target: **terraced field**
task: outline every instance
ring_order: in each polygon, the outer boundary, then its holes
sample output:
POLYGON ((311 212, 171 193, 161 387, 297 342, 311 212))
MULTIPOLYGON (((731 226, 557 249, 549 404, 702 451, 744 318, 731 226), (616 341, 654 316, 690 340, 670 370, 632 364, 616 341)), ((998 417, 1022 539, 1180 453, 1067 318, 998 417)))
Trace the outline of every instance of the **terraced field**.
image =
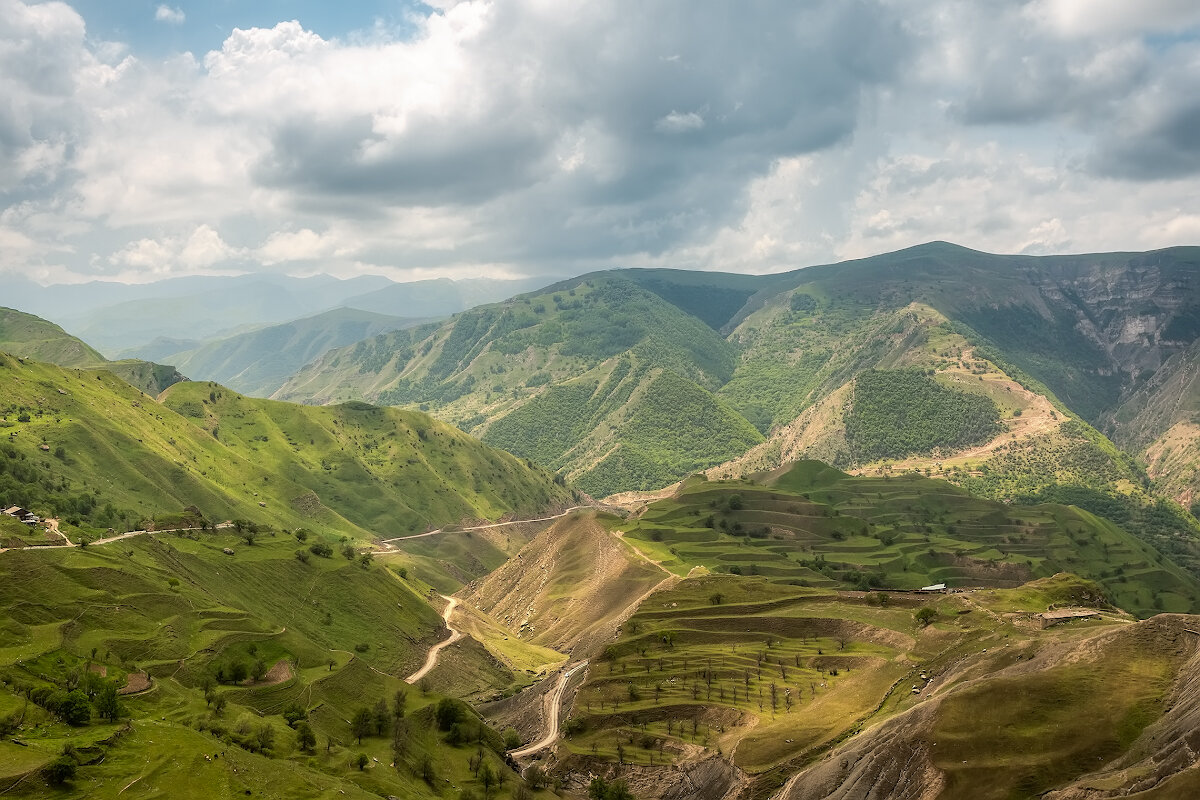
POLYGON ((449 787, 475 787, 479 777, 468 762, 477 755, 513 785, 517 777, 502 763, 503 743, 465 704, 400 680, 422 662, 429 646, 445 635, 440 617, 424 599, 429 587, 414 577, 403 581, 385 564, 311 552, 315 544, 340 545, 336 539, 263 535, 251 547, 234 534, 220 533, 146 535, 99 547, 8 551, 0 557, 0 794, 19 797, 225 797, 306 798, 403 796, 436 797, 449 787), (106 692, 132 683, 135 673, 148 676, 147 690, 117 697, 111 717, 102 702, 106 692), (75 778, 54 789, 51 766, 65 758, 75 765, 75 778), (350 723, 365 713, 366 724, 361 732, 350 723), (397 715, 397 692, 405 692, 397 715))
POLYGON ((1184 633, 1196 618, 1167 616, 1137 624, 1125 613, 1100 605, 1091 619, 1043 629, 1035 613, 1056 605, 1097 601, 1099 587, 1064 574, 1013 590, 984 590, 950 595, 844 592, 784 585, 765 578, 712 575, 683 581, 646 602, 591 671, 575 702, 559 756, 566 769, 604 774, 616 770, 657 797, 665 788, 650 789, 649 776, 670 766, 679 777, 715 755, 725 755, 740 772, 744 797, 766 797, 785 785, 810 787, 793 797, 861 796, 853 786, 919 784, 948 786, 946 797, 981 797, 992 784, 1001 789, 987 796, 1026 797, 1072 780, 1123 754, 1163 712, 1162 698, 1186 678, 1184 663, 1196 659, 1196 641, 1184 633), (871 773, 859 783, 821 783, 820 772, 871 773), (929 749, 931 740, 937 747, 907 775, 903 758, 929 749), (835 754, 857 747, 878 749, 861 761, 835 754), (881 730, 908 737, 903 748, 880 742, 881 730), (872 771, 872 761, 894 760, 884 778, 872 771), (1107 704, 1102 714, 1085 711, 1099 697, 1107 704))
POLYGON ((1074 507, 1058 505, 1009 505, 975 497, 948 483, 911 474, 895 476, 850 476, 812 460, 746 480, 709 481, 691 477, 673 497, 650 504, 633 523, 611 518, 605 524, 624 531, 626 540, 679 576, 700 565, 713 572, 763 576, 776 583, 812 587, 911 590, 938 583, 956 587, 1009 587, 1066 570, 1101 583, 1118 606, 1142 615, 1200 608, 1200 586, 1196 579, 1145 544, 1108 521, 1074 507))

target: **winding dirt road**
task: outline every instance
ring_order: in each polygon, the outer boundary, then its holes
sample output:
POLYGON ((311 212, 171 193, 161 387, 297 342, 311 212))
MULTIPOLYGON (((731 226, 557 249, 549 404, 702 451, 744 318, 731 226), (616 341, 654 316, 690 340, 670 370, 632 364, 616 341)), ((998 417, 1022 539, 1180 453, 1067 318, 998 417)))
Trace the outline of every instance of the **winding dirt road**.
POLYGON ((519 749, 510 751, 510 755, 515 759, 526 757, 554 744, 559 736, 559 718, 561 702, 570 676, 588 665, 588 661, 584 660, 563 672, 551 696, 551 704, 548 711, 547 730, 546 735, 539 741, 519 749))
MULTIPOLYGON (((143 530, 132 531, 96 540, 89 542, 87 546, 95 546, 104 545, 142 535, 158 533, 168 533, 190 531, 199 531, 204 529, 196 527, 187 528, 165 529, 151 531, 143 530)), ((58 520, 46 520, 53 523, 53 532, 62 538, 65 542, 64 544, 40 545, 24 548, 0 548, 0 553, 18 549, 31 550, 58 549, 83 546, 78 542, 72 542, 58 527, 58 520)), ((224 529, 233 527, 233 522, 222 522, 213 526, 214 529, 224 529)))
POLYGON ((422 678, 437 665, 438 657, 441 650, 462 638, 464 634, 450 626, 450 618, 455 608, 459 603, 458 599, 442 595, 443 599, 447 600, 447 606, 442 615, 447 628, 451 634, 449 638, 433 645, 428 654, 425 663, 421 668, 405 679, 407 683, 414 684, 422 678))

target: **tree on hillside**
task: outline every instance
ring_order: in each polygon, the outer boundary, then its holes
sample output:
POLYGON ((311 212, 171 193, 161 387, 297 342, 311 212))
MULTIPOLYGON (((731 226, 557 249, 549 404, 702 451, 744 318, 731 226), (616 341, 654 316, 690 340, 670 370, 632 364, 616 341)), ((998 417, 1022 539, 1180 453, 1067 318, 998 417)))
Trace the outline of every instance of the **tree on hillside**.
POLYGON ((59 786, 73 779, 76 775, 77 765, 74 759, 64 754, 55 759, 42 769, 42 773, 48 783, 53 786, 59 786))
POLYGON ((461 709, 454 699, 444 698, 437 704, 435 711, 435 715, 439 728, 443 731, 449 731, 461 718, 461 709))
POLYGON ((350 722, 351 734, 356 737, 358 744, 361 744, 362 738, 371 734, 374 727, 374 718, 370 709, 363 707, 356 710, 350 722))
POLYGON ((309 753, 314 752, 317 741, 315 734, 308 723, 304 721, 300 721, 295 725, 296 737, 296 745, 302 752, 309 753))
POLYGON ((95 697, 96 713, 102 718, 110 722, 115 722, 119 716, 120 711, 117 688, 113 681, 105 681, 101 686, 95 697))
POLYGON ((623 780, 617 780, 610 782, 596 776, 590 783, 588 789, 588 800, 636 800, 623 780))
POLYGON ((490 798, 493 789, 497 786, 498 782, 496 773, 489 764, 483 763, 480 768, 478 778, 484 789, 484 800, 490 798))
POLYGON ((383 736, 386 732, 392 719, 392 714, 385 700, 381 698, 376 704, 373 710, 373 720, 375 735, 379 736, 383 736))
POLYGON ((926 627, 934 621, 938 616, 938 612, 933 608, 929 606, 924 606, 915 613, 915 617, 917 621, 922 627, 926 627))

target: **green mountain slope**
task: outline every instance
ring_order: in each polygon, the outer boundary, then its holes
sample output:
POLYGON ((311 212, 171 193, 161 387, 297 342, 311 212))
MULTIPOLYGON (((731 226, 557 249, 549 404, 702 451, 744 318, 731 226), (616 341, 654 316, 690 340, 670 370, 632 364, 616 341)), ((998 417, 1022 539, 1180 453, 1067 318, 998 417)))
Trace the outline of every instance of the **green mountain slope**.
MULTIPOLYGON (((390 404, 413 404, 580 480, 619 443, 631 462, 587 485, 592 491, 664 485, 718 452, 749 446, 741 465, 753 471, 811 455, 853 469, 928 468, 965 481, 987 466, 986 480, 974 482, 996 498, 1013 499, 1066 483, 1134 497, 1147 508, 1144 473, 1097 430, 1116 434, 1112 415, 1157 371, 1196 341, 1200 316, 1200 248, 1175 248, 1152 252, 1039 257, 994 255, 937 242, 894 253, 765 277, 661 270, 619 270, 585 276, 506 303, 468 311, 442 327, 358 343, 310 365, 287 384, 280 397, 319 403, 357 397, 390 404), (699 459, 686 438, 653 456, 654 469, 646 468, 623 421, 635 417, 632 407, 616 420, 586 386, 602 387, 618 356, 627 354, 636 368, 670 370, 719 399, 702 417, 717 421, 697 433, 719 445, 699 459), (905 415, 904 448, 855 445, 867 403, 856 382, 867 371, 923 370, 930 379, 920 413, 905 415), (976 434, 931 439, 936 408, 989 409, 988 400, 999 410, 997 436, 984 436, 995 416, 988 409, 976 434), (768 438, 758 445, 730 411, 768 438)), ((1160 459, 1157 485, 1187 503, 1188 459, 1160 459)), ((882 417, 874 418, 876 433, 886 429, 882 417)))
POLYGON ((629 489, 654 489, 669 480, 737 456, 763 438, 748 422, 702 387, 668 370, 654 370, 624 357, 573 380, 548 388, 486 427, 483 441, 563 472, 576 485, 597 497, 629 489))
POLYGON ((0 307, 0 351, 23 357, 67 367, 108 370, 150 395, 155 396, 172 384, 185 379, 174 367, 133 359, 110 361, 81 340, 65 332, 61 327, 39 317, 11 309, 0 307))
POLYGON ((24 357, 68 367, 88 367, 97 366, 108 361, 102 355, 81 340, 66 333, 61 327, 39 317, 8 308, 0 308, 0 350, 24 357))
POLYGON ((544 458, 594 492, 668 483, 699 467, 721 462, 760 440, 758 434, 710 393, 730 377, 736 365, 736 351, 712 328, 634 282, 601 274, 457 315, 448 323, 395 332, 331 352, 300 372, 274 396, 320 403, 357 397, 388 404, 415 404, 521 456, 544 458), (687 414, 675 420, 667 408, 675 398, 687 414), (677 446, 668 441, 676 432, 675 422, 687 422, 677 446))
POLYGON ((241 518, 280 528, 306 527, 365 538, 384 533, 399 534, 460 520, 536 511, 569 500, 569 493, 546 474, 420 413, 355 404, 317 408, 250 399, 215 384, 176 383, 160 405, 106 372, 74 371, 0 355, 0 382, 5 386, 4 433, 8 434, 0 464, 0 498, 87 529, 134 529, 157 517, 191 507, 209 519, 241 518))
POLYGON ((302 319, 192 346, 172 352, 164 357, 195 380, 211 380, 247 394, 264 397, 272 394, 296 371, 328 350, 397 329, 414 325, 414 321, 348 308, 340 308, 302 319))
POLYGON ((766 407, 773 425, 795 417, 786 397, 806 392, 805 375, 819 370, 847 336, 856 337, 877 322, 913 304, 931 308, 950 321, 976 345, 986 345, 1003 355, 1005 361, 1045 386, 1064 403, 1095 425, 1118 404, 1120 396, 1200 335, 1194 321, 1200 318, 1200 248, 1173 248, 1151 252, 1038 257, 991 255, 942 242, 841 264, 813 267, 763 279, 765 284, 728 326, 745 353, 736 381, 766 380, 773 369, 778 380, 781 361, 798 367, 801 374, 789 383, 794 389, 766 407))

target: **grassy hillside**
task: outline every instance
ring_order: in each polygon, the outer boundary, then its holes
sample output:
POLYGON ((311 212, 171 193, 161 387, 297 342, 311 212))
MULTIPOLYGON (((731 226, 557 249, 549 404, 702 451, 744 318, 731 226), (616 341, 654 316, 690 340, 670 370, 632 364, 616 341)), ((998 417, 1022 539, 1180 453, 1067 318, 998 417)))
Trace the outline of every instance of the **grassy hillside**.
MULTIPOLYGON (((735 478, 779 467, 797 459, 819 458, 857 473, 879 476, 913 471, 947 479, 979 496, 1025 504, 1044 501, 1073 503, 1114 521, 1196 571, 1200 564, 1196 557, 1196 526, 1183 509, 1155 493, 1135 460, 1068 409, 1048 388, 1005 360, 990 346, 975 347, 962 329, 931 308, 915 304, 895 313, 877 314, 812 374, 808 398, 817 399, 788 424, 775 429, 767 441, 720 468, 709 470, 710 477, 735 478), (897 385, 892 393, 872 386, 868 416, 855 400, 862 381, 897 385), (960 416, 954 444, 933 449, 950 430, 953 409, 965 409, 977 404, 979 412, 960 416), (995 436, 985 441, 962 433, 996 418, 995 436), (866 440, 853 447, 852 436, 867 433, 866 440)), ((790 305, 774 300, 757 312, 761 324, 773 325, 779 335, 799 335, 810 343, 829 334, 818 324, 787 322, 790 305)))
POLYGON ((6 388, 3 431, 8 434, 0 464, 0 499, 32 508, 43 516, 57 516, 86 536, 110 527, 125 531, 189 509, 211 520, 241 518, 277 528, 311 528, 365 538, 380 534, 396 535, 467 518, 494 518, 514 511, 531 512, 568 500, 570 495, 546 474, 422 414, 355 404, 317 409, 246 398, 215 384, 175 384, 161 405, 107 373, 70 370, 0 355, 0 380, 6 388))
MULTIPOLYGON (((329 354, 294 377, 279 396, 317 403, 359 398, 420 408, 555 469, 593 492, 661 487, 738 449, 750 452, 741 463, 753 471, 800 457, 819 457, 856 470, 877 470, 898 459, 904 468, 930 469, 955 479, 987 473, 973 486, 1008 501, 1065 483, 1130 497, 1144 509, 1153 506, 1142 469, 1095 430, 1119 434, 1109 425, 1117 408, 1200 335, 1200 249, 1179 247, 1153 252, 1041 257, 991 255, 937 241, 894 253, 769 276, 745 276, 665 270, 618 270, 585 276, 499 304, 474 309, 441 326, 378 337, 329 354), (627 423, 656 415, 639 407, 645 382, 607 385, 623 356, 639 375, 671 374, 691 383, 672 387, 700 423, 693 436, 655 443, 627 423), (867 411, 868 387, 856 380, 867 372, 913 369, 926 371, 918 403, 877 395, 905 420, 867 411), (957 430, 937 430, 948 413, 957 430), (1062 425, 1070 420, 1084 423, 1083 434, 1062 425), (760 444, 745 422, 769 440, 760 444)), ((1190 505, 1191 456, 1181 453, 1190 431, 1180 428, 1154 452, 1156 490, 1190 505)))
POLYGON ((81 340, 66 333, 61 327, 39 317, 8 308, 0 308, 0 350, 36 360, 72 367, 88 367, 97 366, 108 361, 102 355, 81 340))
POLYGON ((1119 606, 1139 614, 1200 609, 1200 581, 1147 545, 1107 520, 1079 508, 1061 505, 1006 505, 972 496, 947 482, 911 475, 874 477, 845 475, 816 462, 804 462, 754 481, 707 481, 690 478, 675 496, 651 504, 633 525, 613 521, 626 530, 626 539, 679 575, 699 565, 714 572, 767 576, 774 582, 823 587, 915 589, 940 582, 953 586, 1011 586, 1066 570, 1100 583, 1119 606))
POLYGON ((172 384, 185 379, 174 367, 133 359, 110 361, 81 340, 65 332, 61 327, 39 317, 11 309, 0 307, 0 351, 23 357, 67 367, 107 370, 150 395, 155 396, 172 384))
POLYGON ((735 350, 713 329, 655 294, 630 281, 599 275, 466 312, 441 325, 395 332, 332 352, 299 372, 275 397, 318 402, 360 397, 380 403, 416 405, 515 453, 552 465, 588 491, 605 493, 630 486, 662 486, 701 466, 719 463, 758 441, 758 434, 710 393, 730 377, 735 365, 735 350), (689 426, 681 429, 667 412, 671 403, 682 403, 689 426), (685 434, 670 442, 673 430, 685 434))
POLYGON ((734 411, 697 384, 667 370, 655 370, 626 357, 613 362, 611 370, 600 368, 580 378, 550 387, 489 425, 482 436, 485 442, 565 473, 574 485, 597 497, 629 489, 653 489, 706 466, 733 458, 761 440, 761 435, 734 411))
POLYGON ((0 791, 19 797, 163 797, 198 798, 439 797, 447 785, 483 790, 471 763, 478 755, 512 787, 520 780, 503 764, 501 740, 466 705, 404 685, 399 679, 421 661, 428 645, 445 635, 438 616, 415 590, 383 565, 312 556, 302 563, 292 552, 303 545, 289 536, 265 537, 249 548, 231 532, 145 537, 79 550, 10 551, 0 555, 0 601, 7 610, 0 632, 0 791), (73 776, 57 789, 49 785, 65 761, 73 776), (361 740, 349 721, 364 713, 368 723, 361 740), (137 694, 112 695, 121 686, 149 688, 137 694))
POLYGON ((272 395, 294 372, 332 348, 344 346, 392 330, 413 325, 415 321, 349 308, 339 308, 310 317, 172 351, 164 357, 193 379, 214 381, 250 395, 264 397, 272 395))

